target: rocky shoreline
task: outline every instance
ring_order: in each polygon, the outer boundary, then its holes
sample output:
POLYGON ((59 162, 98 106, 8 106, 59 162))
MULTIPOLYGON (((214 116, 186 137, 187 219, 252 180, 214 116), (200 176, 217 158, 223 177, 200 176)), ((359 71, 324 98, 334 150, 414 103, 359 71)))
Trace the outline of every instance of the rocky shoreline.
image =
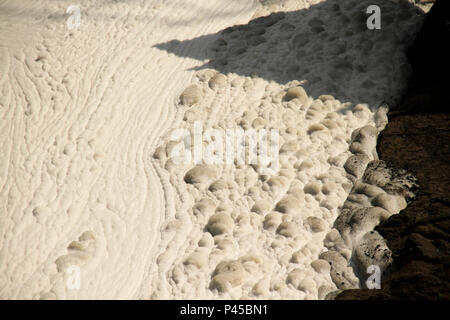
POLYGON ((437 0, 426 18, 424 25, 408 55, 413 71, 408 90, 400 104, 388 113, 389 123, 379 136, 377 150, 379 157, 391 167, 405 169, 417 177, 420 189, 415 200, 410 203, 407 208, 377 226, 375 230, 383 236, 393 253, 394 263, 392 271, 383 280, 380 290, 357 289, 343 291, 335 299, 426 299, 431 300, 450 299, 450 280, 448 271, 450 267, 450 193, 448 187, 450 183, 450 99, 447 91, 450 87, 448 76, 450 72, 450 52, 444 43, 450 39, 450 2, 443 0, 437 0))

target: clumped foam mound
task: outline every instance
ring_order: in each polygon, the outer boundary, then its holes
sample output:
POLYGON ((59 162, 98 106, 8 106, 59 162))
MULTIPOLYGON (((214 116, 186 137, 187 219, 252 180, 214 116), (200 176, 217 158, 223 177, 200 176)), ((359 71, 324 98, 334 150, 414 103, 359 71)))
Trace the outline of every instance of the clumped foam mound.
MULTIPOLYGON (((327 235, 324 243, 329 251, 321 254, 321 258, 330 262, 331 266, 331 275, 336 286, 340 289, 348 289, 366 286, 367 273, 371 265, 379 268, 382 276, 386 276, 393 261, 392 253, 382 236, 374 230, 377 225, 386 220, 392 215, 398 213, 407 206, 407 203, 414 199, 418 187, 416 178, 404 170, 389 169, 383 161, 374 159, 375 149, 367 149, 372 143, 367 141, 363 149, 368 153, 360 153, 349 157, 347 162, 357 163, 360 170, 356 171, 345 166, 349 179, 353 181, 353 187, 338 216, 334 223, 333 228, 327 235), (365 161, 359 163, 356 157, 360 155, 364 156, 365 161), (348 266, 352 266, 352 271, 348 266)), ((360 145, 360 141, 354 140, 350 145, 350 150, 355 150, 352 146, 356 143, 360 145)), ((372 139, 376 141, 378 135, 373 135, 372 139)), ((372 127, 371 132, 376 132, 376 128, 372 127)))
MULTIPOLYGON (((211 89, 210 80, 218 74, 208 70, 199 72, 194 84, 205 92, 202 102, 190 108, 185 108, 182 126, 192 132, 196 121, 200 120, 210 128, 221 130, 238 127, 249 129, 278 127, 280 136, 279 171, 274 175, 261 174, 262 164, 226 164, 220 165, 181 163, 174 165, 169 155, 175 141, 169 139, 155 154, 155 160, 168 174, 172 183, 184 201, 171 225, 176 221, 183 221, 173 233, 169 250, 175 250, 177 257, 166 272, 167 278, 158 279, 171 289, 154 293, 154 298, 172 297, 195 298, 280 298, 311 299, 322 298, 337 288, 358 286, 358 280, 348 265, 352 250, 346 241, 347 227, 354 228, 353 224, 344 222, 338 233, 329 232, 339 214, 342 204, 346 208, 348 192, 362 177, 368 164, 377 155, 374 150, 378 131, 375 119, 382 118, 380 112, 373 114, 367 105, 343 103, 331 96, 314 99, 296 82, 280 85, 258 78, 242 77, 230 74, 226 78, 227 87, 211 89), (304 102, 296 97, 292 98, 292 92, 300 92, 304 102), (205 77, 208 72, 212 78, 205 77)), ((369 196, 363 204, 370 206, 372 201, 389 204, 396 201, 379 196, 386 193, 380 187, 394 186, 390 176, 366 171, 367 188, 369 196)), ((377 223, 380 216, 392 214, 384 209, 372 210, 377 223)), ((160 256, 162 262, 170 255, 166 252, 160 256)), ((369 230, 373 229, 374 223, 367 223, 369 230)), ((202 142, 205 149, 212 142, 202 142)), ((365 190, 362 182, 357 186, 365 190)), ((366 230, 364 224, 359 230, 366 230)))

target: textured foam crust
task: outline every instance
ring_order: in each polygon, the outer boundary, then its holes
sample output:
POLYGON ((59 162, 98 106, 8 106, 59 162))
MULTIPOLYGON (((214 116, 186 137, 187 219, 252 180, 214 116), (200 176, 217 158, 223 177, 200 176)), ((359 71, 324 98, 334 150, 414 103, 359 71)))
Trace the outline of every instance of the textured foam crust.
MULTIPOLYGON (((174 220, 182 221, 178 230, 166 234, 168 244, 159 257, 162 271, 154 278, 155 288, 152 298, 206 298, 321 299, 338 288, 355 288, 361 286, 356 269, 363 269, 371 263, 378 263, 384 270, 391 262, 378 252, 384 246, 372 247, 373 229, 379 222, 406 206, 406 198, 413 194, 414 180, 406 174, 389 171, 377 158, 375 146, 378 134, 387 123, 387 105, 380 105, 383 100, 396 100, 403 88, 399 85, 409 72, 403 54, 393 55, 384 50, 390 46, 401 53, 398 43, 407 42, 413 33, 414 11, 406 7, 400 11, 388 0, 382 2, 385 7, 392 7, 382 33, 368 35, 363 19, 355 20, 371 1, 349 1, 342 5, 336 4, 333 12, 317 9, 314 16, 281 13, 259 18, 246 25, 226 29, 211 47, 213 69, 201 70, 180 97, 181 128, 193 132, 196 121, 200 121, 205 129, 225 130, 236 128, 244 130, 279 129, 279 172, 274 175, 263 174, 269 163, 213 165, 209 164, 175 164, 169 155, 175 144, 167 137, 153 155, 156 165, 165 170, 180 200, 174 220), (382 70, 395 75, 393 80, 381 76, 382 70), (346 23, 362 23, 361 28, 345 27, 346 23), (366 62, 368 55, 376 57, 377 61, 366 62), (408 183, 393 183, 395 177, 408 183), (403 67, 392 72, 391 65, 403 67), (315 61, 310 64, 302 64, 298 61, 315 61), (321 37, 327 41, 313 41, 321 37), (340 28, 331 25, 337 21, 340 28), (385 47, 375 44, 386 43, 385 47)), ((298 1, 289 5, 292 10, 299 9, 298 1)), ((278 11, 272 4, 261 10, 278 11)), ((207 139, 202 143, 206 150, 212 141, 207 139)), ((382 244, 382 239, 376 238, 377 244, 382 244)))

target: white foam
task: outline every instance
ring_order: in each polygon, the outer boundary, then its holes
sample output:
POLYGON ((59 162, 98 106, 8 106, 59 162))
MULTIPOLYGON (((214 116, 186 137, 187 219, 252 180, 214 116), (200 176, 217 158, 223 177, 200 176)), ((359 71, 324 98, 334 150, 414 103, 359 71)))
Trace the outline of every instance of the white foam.
MULTIPOLYGON (((348 1, 334 12, 314 6, 326 3, 321 0, 268 2, 256 12, 256 1, 166 0, 135 2, 83 1, 80 5, 82 17, 80 30, 66 29, 66 1, 0 1, 0 30, 0 104, 2 160, 0 164, 0 240, 0 297, 29 299, 202 298, 279 298, 308 299, 322 298, 343 284, 352 288, 359 283, 348 263, 353 247, 342 238, 356 230, 332 230, 338 215, 347 198, 356 181, 367 184, 363 201, 383 206, 380 219, 404 206, 401 200, 377 196, 379 189, 409 194, 403 180, 393 184, 384 178, 382 166, 362 178, 358 168, 349 173, 343 168, 349 157, 353 131, 368 125, 380 130, 386 123, 385 113, 374 111, 382 101, 397 99, 408 70, 402 50, 415 32, 418 19, 389 4, 384 32, 369 34, 359 12, 369 1, 348 1), (265 165, 181 165, 169 157, 175 145, 168 140, 171 129, 190 128, 199 119, 205 128, 280 129, 280 174, 271 176, 259 172, 265 165), (219 30, 277 11, 289 12, 224 32, 213 45, 213 57, 204 52, 219 30), (177 39, 170 48, 193 38, 199 40, 182 51, 189 59, 158 49, 155 45, 177 39), (74 291, 67 286, 67 266, 81 267, 80 289, 74 291), (216 70, 189 71, 211 57, 216 70), (328 267, 325 261, 333 261, 333 267, 328 267), (345 34, 352 28, 359 32, 345 34)), ((371 130, 361 129, 352 152, 363 153, 371 160, 376 158, 371 130)), ((361 241, 356 250, 366 250, 368 236, 356 233, 361 241)), ((371 229, 372 221, 362 228, 371 229)))

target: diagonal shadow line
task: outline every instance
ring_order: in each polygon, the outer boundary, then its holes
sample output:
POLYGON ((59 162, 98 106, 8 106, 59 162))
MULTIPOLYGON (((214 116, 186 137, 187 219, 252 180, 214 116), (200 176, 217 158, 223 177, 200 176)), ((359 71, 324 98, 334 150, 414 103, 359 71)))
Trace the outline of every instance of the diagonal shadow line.
POLYGON ((305 88, 310 95, 317 97, 322 94, 331 94, 343 102, 366 103, 374 109, 384 102, 394 106, 405 89, 410 70, 406 57, 406 52, 422 22, 424 12, 406 0, 328 0, 305 9, 289 12, 279 12, 255 19, 246 24, 233 26, 220 32, 182 41, 174 40, 154 46, 181 57, 188 57, 204 61, 204 53, 189 48, 201 46, 205 43, 213 43, 206 53, 206 58, 211 61, 196 69, 212 68, 224 74, 233 73, 245 76, 256 76, 282 84, 295 80, 306 80, 305 88), (366 11, 369 5, 377 4, 381 10, 381 30, 368 30, 367 20, 370 15, 366 11))

